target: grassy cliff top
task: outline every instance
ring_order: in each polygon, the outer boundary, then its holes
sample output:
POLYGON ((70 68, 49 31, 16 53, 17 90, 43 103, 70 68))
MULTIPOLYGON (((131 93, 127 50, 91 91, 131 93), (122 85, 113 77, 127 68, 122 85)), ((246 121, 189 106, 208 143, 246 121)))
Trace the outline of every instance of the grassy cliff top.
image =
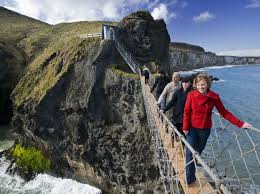
POLYGON ((59 44, 55 44, 45 49, 43 53, 36 57, 34 61, 28 66, 26 74, 21 79, 13 92, 12 96, 15 108, 27 102, 40 103, 41 101, 51 88, 53 88, 56 84, 68 71, 70 67, 79 61, 91 50, 95 47, 97 48, 100 44, 101 39, 99 38, 83 39, 77 38, 73 38, 66 42, 59 44))
POLYGON ((26 16, 20 14, 0 6, 0 41, 11 42, 15 43, 24 38, 37 31, 45 28, 50 26, 49 24, 42 22, 26 16))
MULTIPOLYGON (((91 48, 96 47, 100 44, 101 38, 95 38, 83 39, 78 36, 80 35, 101 32, 102 24, 116 24, 111 22, 95 21, 92 22, 86 21, 70 23, 62 23, 55 25, 50 25, 34 19, 14 12, 0 6, 0 42, 8 43, 12 44, 26 56, 26 60, 28 65, 25 71, 25 75, 21 79, 13 92, 12 97, 14 101, 14 106, 19 106, 28 101, 40 102, 46 94, 68 70, 70 66, 80 60, 91 48)), ((8 49, 6 48, 0 48, 1 49, 8 49)))
POLYGON ((33 59, 27 68, 25 76, 19 82, 13 93, 14 105, 19 106, 28 101, 32 101, 38 103, 42 100, 47 93, 62 77, 68 70, 70 66, 74 64, 84 56, 89 49, 99 46, 101 39, 99 38, 95 38, 83 39, 79 37, 79 34, 83 34, 101 32, 101 27, 104 22, 77 22, 73 23, 64 23, 58 24, 34 33, 29 37, 21 41, 21 43, 24 47, 25 52, 33 59))
POLYGON ((80 34, 92 33, 101 32, 101 27, 103 23, 107 23, 111 24, 111 22, 96 21, 90 22, 87 21, 70 23, 62 23, 55 25, 51 25, 29 17, 20 14, 7 9, 3 7, 0 7, 0 42, 12 44, 20 50, 24 52, 26 56, 26 61, 29 63, 39 54, 46 48, 51 44, 60 44, 62 39, 62 43, 66 43, 71 38, 76 37, 80 34))
POLYGON ((195 45, 185 43, 181 42, 171 42, 169 45, 169 50, 172 51, 181 51, 186 52, 190 51, 195 52, 204 52, 204 49, 202 47, 195 45))

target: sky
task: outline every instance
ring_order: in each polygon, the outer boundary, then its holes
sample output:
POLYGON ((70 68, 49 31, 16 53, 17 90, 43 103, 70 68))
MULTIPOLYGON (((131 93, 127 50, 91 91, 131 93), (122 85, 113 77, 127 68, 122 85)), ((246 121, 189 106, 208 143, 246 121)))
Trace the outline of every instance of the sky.
POLYGON ((0 5, 17 12, 46 22, 51 24, 55 24, 63 22, 104 20, 109 21, 119 21, 130 13, 139 10, 148 10, 155 19, 162 19, 166 22, 168 31, 173 42, 184 42, 201 46, 207 51, 225 55, 248 56, 260 56, 260 0, 0 0, 0 5))

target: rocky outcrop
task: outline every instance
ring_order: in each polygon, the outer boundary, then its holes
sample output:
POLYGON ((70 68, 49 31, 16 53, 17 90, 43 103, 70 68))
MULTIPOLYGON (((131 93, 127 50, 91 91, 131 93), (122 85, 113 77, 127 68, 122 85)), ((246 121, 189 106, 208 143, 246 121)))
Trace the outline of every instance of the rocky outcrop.
MULTIPOLYGON (((19 133, 22 141, 39 148, 49 155, 53 163, 53 171, 60 176, 70 177, 95 186, 102 189, 103 193, 160 193, 160 184, 158 170, 153 155, 153 147, 149 135, 140 86, 139 80, 131 78, 119 76, 112 70, 110 64, 114 64, 118 57, 112 43, 108 41, 102 41, 101 43, 95 42, 87 47, 82 46, 87 49, 83 56, 70 65, 67 70, 59 78, 52 87, 47 90, 45 95, 39 99, 34 95, 25 101, 19 102, 16 98, 27 83, 25 79, 21 80, 13 95, 13 101, 17 105, 13 121, 13 125, 17 133, 19 133)), ((44 66, 38 68, 47 68, 56 60, 59 55, 55 54, 44 66)), ((59 51, 60 55, 67 55, 63 51, 59 51)), ((39 82, 35 87, 43 87, 39 82)), ((60 68, 65 68, 66 64, 60 68)))
POLYGON ((163 64, 167 63, 170 38, 166 26, 165 22, 162 20, 154 20, 150 13, 146 11, 138 11, 140 12, 135 12, 129 15, 122 20, 117 26, 124 30, 122 36, 121 41, 123 41, 129 50, 136 58, 139 62, 144 63, 151 62, 151 61, 155 62, 159 64, 163 64))

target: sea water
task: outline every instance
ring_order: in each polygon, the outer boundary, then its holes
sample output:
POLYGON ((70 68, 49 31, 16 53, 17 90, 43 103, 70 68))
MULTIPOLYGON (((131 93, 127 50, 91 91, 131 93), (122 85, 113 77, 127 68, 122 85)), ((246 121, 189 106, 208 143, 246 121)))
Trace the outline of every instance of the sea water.
MULTIPOLYGON (((32 181, 27 182, 17 175, 9 175, 6 171, 10 163, 4 156, 0 160, 0 194, 101 194, 101 190, 98 189, 86 184, 83 184, 71 179, 66 179, 54 177, 47 174, 40 174, 36 176, 32 181)), ((14 142, 10 134, 11 126, 7 125, 4 126, 0 126, 0 151, 6 150, 12 146, 14 142)))

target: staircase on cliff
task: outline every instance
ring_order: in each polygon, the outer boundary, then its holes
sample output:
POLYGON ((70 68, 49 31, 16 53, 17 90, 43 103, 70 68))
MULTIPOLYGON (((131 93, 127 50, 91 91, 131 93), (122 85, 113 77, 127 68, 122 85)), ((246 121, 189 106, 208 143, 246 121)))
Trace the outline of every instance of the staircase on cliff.
POLYGON ((260 145, 259 141, 260 135, 260 130, 256 129, 229 129, 232 136, 228 142, 224 142, 220 137, 225 129, 230 128, 229 123, 224 124, 223 119, 219 114, 214 112, 215 119, 213 123, 212 137, 206 148, 207 158, 202 158, 190 145, 165 115, 161 113, 156 105, 156 101, 154 97, 150 92, 149 86, 144 84, 144 81, 140 73, 141 66, 120 40, 120 31, 117 27, 106 25, 102 25, 102 38, 114 40, 115 46, 120 54, 133 72, 140 74, 140 79, 147 117, 151 135, 156 146, 155 156, 158 162, 162 182, 164 183, 165 193, 188 193, 192 194, 197 193, 232 193, 243 192, 250 187, 250 189, 256 192, 260 187, 260 161, 259 157, 260 145), (183 144, 193 153, 193 161, 195 164, 197 181, 191 186, 186 186, 185 181, 185 154, 183 144), (234 147, 238 148, 236 151, 234 147))

